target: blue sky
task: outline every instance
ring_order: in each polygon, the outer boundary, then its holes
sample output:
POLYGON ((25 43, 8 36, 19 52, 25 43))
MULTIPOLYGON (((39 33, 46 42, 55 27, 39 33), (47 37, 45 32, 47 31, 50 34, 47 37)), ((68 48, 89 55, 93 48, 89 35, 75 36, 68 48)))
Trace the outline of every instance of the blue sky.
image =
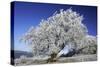
POLYGON ((31 26, 37 26, 41 20, 41 19, 45 19, 51 16, 52 16, 53 13, 57 11, 59 12, 60 9, 62 9, 66 10, 70 8, 72 8, 72 10, 77 12, 84 16, 83 25, 84 23, 87 27, 90 35, 92 35, 96 36, 97 34, 97 10, 96 6, 82 6, 76 5, 78 6, 72 5, 66 5, 50 4, 43 4, 39 3, 23 2, 14 2, 14 48, 15 50, 30 51, 30 47, 29 49, 27 44, 26 46, 25 43, 19 41, 19 38, 25 33, 26 33, 31 26))

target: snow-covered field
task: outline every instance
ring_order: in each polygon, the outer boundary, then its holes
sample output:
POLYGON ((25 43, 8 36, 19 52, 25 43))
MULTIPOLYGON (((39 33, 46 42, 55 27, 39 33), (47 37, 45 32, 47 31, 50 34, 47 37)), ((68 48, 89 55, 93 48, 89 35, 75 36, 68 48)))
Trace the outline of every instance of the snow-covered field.
POLYGON ((89 55, 81 55, 70 57, 61 57, 57 59, 52 62, 48 62, 48 58, 47 57, 43 58, 30 58, 18 59, 14 62, 17 64, 14 64, 18 66, 23 65, 30 65, 35 64, 33 65, 41 64, 45 64, 58 63, 65 63, 74 62, 78 62, 91 61, 96 61, 97 59, 97 54, 93 54, 89 55))

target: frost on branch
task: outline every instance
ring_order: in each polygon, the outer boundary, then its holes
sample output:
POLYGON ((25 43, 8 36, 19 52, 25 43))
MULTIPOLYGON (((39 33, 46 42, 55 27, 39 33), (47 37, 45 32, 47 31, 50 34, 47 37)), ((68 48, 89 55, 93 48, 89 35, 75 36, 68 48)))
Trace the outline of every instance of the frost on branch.
MULTIPOLYGON (((87 46, 94 44, 96 44, 96 38, 93 36, 88 35, 88 31, 86 26, 82 23, 83 17, 84 16, 82 16, 76 12, 74 11, 71 10, 73 9, 67 9, 65 12, 62 8, 59 13, 57 12, 50 17, 45 20, 41 20, 40 24, 39 25, 35 27, 31 27, 27 33, 22 37, 22 41, 23 40, 29 44, 31 46, 33 54, 35 55, 33 56, 42 56, 40 55, 47 56, 56 57, 59 52, 67 45, 69 45, 71 49, 72 46, 73 49, 78 50, 87 46)), ((84 51, 83 51, 83 52, 87 53, 84 51)))

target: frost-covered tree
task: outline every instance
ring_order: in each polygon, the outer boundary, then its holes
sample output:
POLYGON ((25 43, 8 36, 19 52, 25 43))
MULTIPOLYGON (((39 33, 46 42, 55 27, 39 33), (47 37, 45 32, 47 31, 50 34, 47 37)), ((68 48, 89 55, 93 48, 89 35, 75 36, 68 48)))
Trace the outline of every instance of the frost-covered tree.
POLYGON ((71 46, 69 47, 77 50, 84 47, 88 45, 91 45, 89 41, 87 41, 92 39, 88 37, 87 39, 87 36, 89 36, 88 33, 87 27, 82 23, 83 19, 83 16, 82 16, 78 13, 74 11, 71 10, 73 9, 68 9, 64 11, 65 10, 61 9, 60 12, 57 12, 55 13, 50 17, 45 20, 41 20, 40 24, 39 25, 35 27, 31 27, 22 38, 22 40, 23 40, 29 44, 31 46, 32 50, 34 56, 38 56, 42 55, 47 56, 51 56, 52 58, 56 57, 57 54, 67 45, 71 46))

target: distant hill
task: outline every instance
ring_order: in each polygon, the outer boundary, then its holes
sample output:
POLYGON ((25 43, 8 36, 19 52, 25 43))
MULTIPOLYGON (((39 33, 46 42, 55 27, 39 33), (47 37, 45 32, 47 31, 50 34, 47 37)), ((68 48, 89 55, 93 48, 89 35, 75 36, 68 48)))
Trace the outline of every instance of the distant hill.
POLYGON ((31 52, 21 51, 15 50, 11 50, 11 58, 16 59, 17 58, 21 58, 19 57, 23 55, 27 57, 32 57, 33 56, 31 52))

